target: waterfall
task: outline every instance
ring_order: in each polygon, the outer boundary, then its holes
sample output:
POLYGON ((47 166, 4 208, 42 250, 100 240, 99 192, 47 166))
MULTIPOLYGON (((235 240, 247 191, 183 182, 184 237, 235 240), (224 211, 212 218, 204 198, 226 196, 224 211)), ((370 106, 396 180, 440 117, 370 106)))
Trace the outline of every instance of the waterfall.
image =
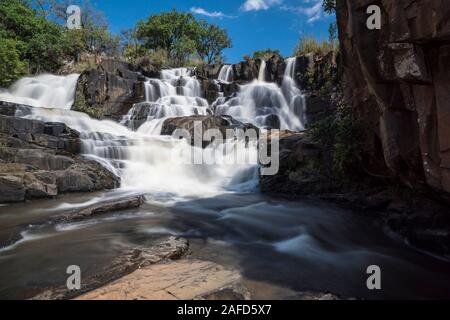
MULTIPOLYGON (((304 97, 295 84, 295 58, 287 59, 286 71, 281 87, 274 83, 265 83, 266 65, 262 62, 258 79, 249 84, 240 86, 239 92, 235 96, 219 98, 211 107, 203 97, 200 83, 193 75, 192 69, 184 68, 165 70, 161 71, 161 79, 147 79, 145 83, 146 89, 145 101, 134 105, 120 123, 107 120, 96 120, 83 113, 70 110, 74 100, 78 75, 62 76, 44 75, 20 80, 7 91, 0 93, 0 100, 4 100, 34 106, 32 112, 24 117, 50 122, 61 122, 80 132, 83 155, 99 162, 121 177, 123 189, 136 189, 153 194, 165 193, 180 196, 203 196, 235 190, 242 191, 256 188, 258 181, 257 144, 241 141, 229 140, 222 144, 212 143, 205 149, 193 147, 188 141, 160 135, 163 122, 168 118, 183 116, 216 114, 217 115, 229 115, 243 122, 252 123, 260 127, 277 128, 299 131, 303 129, 302 115, 304 106, 304 97), (223 162, 211 164, 191 164, 182 161, 186 154, 195 158, 224 156, 223 162), (247 161, 241 164, 233 164, 236 150, 245 155, 247 161)), ((219 78, 228 81, 232 79, 232 66, 223 66, 219 78)))
POLYGON ((237 96, 230 99, 219 98, 213 105, 216 115, 230 115, 243 122, 249 122, 259 127, 278 128, 284 130, 288 130, 299 131, 304 130, 303 112, 305 103, 305 99, 301 92, 297 87, 293 78, 295 70, 295 62, 296 58, 289 58, 287 61, 287 66, 281 89, 276 83, 269 83, 265 82, 266 68, 266 64, 263 59, 260 68, 258 80, 246 85, 241 86, 237 96))
POLYGON ((296 57, 292 57, 287 59, 286 65, 286 69, 284 75, 282 85, 282 89, 283 93, 287 100, 289 104, 290 109, 301 122, 304 125, 306 121, 305 117, 306 101, 305 97, 297 86, 295 79, 296 63, 296 57))
POLYGON ((34 102, 31 113, 23 117, 49 122, 61 122, 78 131, 82 142, 82 153, 87 157, 97 161, 122 178, 122 188, 128 190, 136 190, 154 195, 168 194, 179 199, 192 196, 204 197, 231 191, 244 191, 255 190, 258 184, 257 143, 247 144, 243 141, 230 140, 223 144, 213 143, 205 149, 191 146, 190 141, 175 139, 169 136, 160 136, 162 122, 168 117, 211 114, 208 102, 201 97, 200 85, 187 68, 162 71, 162 79, 147 79, 148 101, 134 106, 123 120, 130 120, 143 114, 143 124, 133 131, 123 123, 106 120, 96 120, 83 113, 70 110, 75 94, 77 76, 58 77, 54 76, 40 76, 33 78, 22 79, 1 95, 0 99, 20 103, 34 102), (224 161, 212 164, 205 162, 196 165, 185 161, 186 155, 208 159, 212 156, 224 155, 224 161), (241 164, 232 163, 237 150, 249 160, 241 164), (49 100, 56 87, 58 99, 49 104, 49 100), (40 89, 34 92, 31 87, 40 89), (235 177, 248 177, 241 180, 235 177))
POLYGON ((231 65, 224 65, 221 69, 218 78, 219 81, 225 83, 229 83, 233 81, 234 74, 233 73, 233 66, 231 65))
POLYGON ((261 60, 261 63, 259 71, 258 80, 258 81, 263 82, 267 81, 266 80, 266 62, 265 60, 261 60))
POLYGON ((5 101, 20 104, 28 105, 41 108, 53 108, 70 109, 74 101, 75 96, 76 84, 79 76, 78 74, 74 74, 67 76, 58 76, 45 74, 35 77, 30 77, 24 78, 16 82, 8 91, 0 92, 0 101, 5 101))

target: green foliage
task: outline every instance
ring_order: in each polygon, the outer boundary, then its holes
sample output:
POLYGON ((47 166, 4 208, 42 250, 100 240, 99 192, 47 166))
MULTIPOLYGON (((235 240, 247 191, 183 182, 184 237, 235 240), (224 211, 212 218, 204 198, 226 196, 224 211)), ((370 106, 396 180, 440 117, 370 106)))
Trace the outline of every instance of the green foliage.
POLYGON ((208 63, 213 63, 211 62, 220 63, 223 61, 222 53, 224 49, 232 47, 232 43, 226 31, 213 24, 209 24, 205 21, 200 21, 199 25, 200 27, 197 49, 198 54, 202 60, 208 63))
POLYGON ((146 48, 152 50, 163 49, 167 51, 169 58, 177 64, 182 64, 190 55, 194 54, 198 39, 199 27, 193 15, 188 13, 181 13, 174 10, 170 12, 164 13, 157 15, 150 16, 147 21, 139 21, 137 28, 137 36, 146 48))
MULTIPOLYGON (((136 28, 135 38, 145 48, 154 52, 161 49, 165 51, 172 66, 181 66, 185 65, 191 61, 197 56, 204 61, 209 63, 214 62, 218 62, 222 60, 222 53, 224 49, 231 47, 231 41, 226 31, 215 25, 211 25, 204 21, 198 21, 191 13, 182 13, 175 10, 171 10, 173 11, 151 16, 145 21, 140 21, 136 28)), ((128 44, 135 40, 130 36, 131 41, 128 44)))
POLYGON ((70 45, 68 39, 64 36, 64 32, 61 26, 48 21, 44 18, 37 15, 35 11, 23 1, 19 0, 0 0, 0 29, 4 30, 5 37, 16 41, 16 48, 20 55, 20 59, 24 63, 28 63, 31 72, 38 72, 42 70, 55 70, 62 66, 64 57, 71 53, 69 49, 70 45))
POLYGON ((277 55, 281 56, 281 54, 279 50, 277 49, 273 49, 267 48, 267 49, 255 51, 253 54, 253 58, 256 59, 260 59, 267 60, 271 58, 275 55, 277 55))
POLYGON ((337 113, 327 118, 312 125, 310 129, 310 133, 314 141, 318 143, 323 147, 324 151, 330 158, 332 166, 331 173, 334 179, 343 183, 346 183, 359 176, 360 163, 362 146, 361 144, 363 133, 360 123, 352 117, 351 109, 346 106, 341 106, 337 113))
POLYGON ((7 39, 3 37, 0 37, 0 87, 7 87, 13 82, 27 73, 28 68, 28 64, 24 61, 20 60, 20 55, 17 49, 17 42, 12 39, 7 39))

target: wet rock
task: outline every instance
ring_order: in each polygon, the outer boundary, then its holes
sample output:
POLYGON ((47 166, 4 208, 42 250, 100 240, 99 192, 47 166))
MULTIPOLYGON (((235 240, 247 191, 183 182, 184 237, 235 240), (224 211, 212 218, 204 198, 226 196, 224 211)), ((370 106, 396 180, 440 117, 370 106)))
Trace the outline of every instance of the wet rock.
POLYGON ((208 64, 204 65, 201 65, 197 67, 194 71, 194 75, 199 79, 206 80, 217 80, 222 66, 221 64, 208 64))
POLYGON ((195 132, 194 128, 195 122, 200 122, 203 135, 208 129, 214 129, 219 130, 224 138, 226 138, 227 130, 242 130, 245 132, 253 129, 257 136, 260 130, 251 124, 242 123, 229 116, 215 116, 211 115, 209 116, 196 116, 172 118, 165 120, 162 126, 161 135, 173 135, 178 130, 184 130, 190 134, 192 146, 194 143, 196 135, 198 140, 203 142, 203 147, 207 147, 212 141, 203 141, 203 137, 199 132, 195 132))
POLYGON ((100 63, 96 69, 88 70, 82 73, 78 81, 76 99, 72 110, 84 112, 96 118, 109 118, 118 120, 130 110, 134 104, 145 100, 144 97, 145 93, 143 79, 141 75, 142 69, 127 63, 115 60, 105 59, 100 63))
POLYGON ((62 222, 82 220, 95 215, 99 215, 112 212, 131 209, 138 208, 143 204, 145 200, 143 196, 135 196, 104 202, 98 203, 76 211, 51 219, 51 223, 57 223, 62 222))
POLYGON ((0 203, 11 202, 20 202, 25 200, 26 191, 23 179, 19 177, 8 175, 0 175, 0 203))
POLYGON ((25 119, 13 116, 18 113, 22 116, 26 110, 32 110, 32 107, 25 106, 8 103, 1 103, 0 108, 0 175, 2 179, 0 183, 0 188, 4 187, 3 197, 0 197, 0 202, 16 202, 31 199, 53 197, 60 193, 71 192, 84 192, 117 188, 120 184, 120 179, 98 163, 78 156, 81 148, 79 133, 60 123, 45 123, 41 121, 25 119))
POLYGON ((279 171, 274 175, 260 175, 260 188, 263 193, 276 194, 282 194, 288 196, 295 196, 307 195, 313 193, 321 193, 329 191, 332 186, 331 182, 318 171, 314 168, 323 163, 320 147, 316 144, 312 142, 306 133, 299 133, 287 131, 282 131, 277 134, 272 132, 268 137, 269 151, 271 148, 271 142, 275 136, 279 141, 279 171))
POLYGON ((62 193, 81 192, 89 192, 101 190, 113 189, 119 187, 120 183, 120 179, 115 175, 97 162, 83 159, 78 159, 78 162, 66 170, 54 171, 58 188, 58 192, 62 193))
POLYGON ((65 151, 74 154, 79 153, 81 148, 80 144, 79 135, 75 130, 71 129, 64 124, 60 123, 45 123, 41 121, 20 118, 9 116, 4 116, 0 115, 0 133, 16 138, 20 140, 35 144, 42 147, 59 151, 65 151))
POLYGON ((241 281, 241 275, 234 271, 226 270, 221 266, 211 262, 195 260, 183 260, 162 264, 157 264, 142 268, 108 285, 76 298, 80 300, 210 300, 226 299, 233 300, 245 300, 250 298, 250 294, 241 281))

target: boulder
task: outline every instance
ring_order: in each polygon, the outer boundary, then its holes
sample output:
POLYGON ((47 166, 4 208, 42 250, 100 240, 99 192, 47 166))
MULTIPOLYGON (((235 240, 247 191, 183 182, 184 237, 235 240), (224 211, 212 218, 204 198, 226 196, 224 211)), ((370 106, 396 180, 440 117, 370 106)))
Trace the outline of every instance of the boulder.
MULTIPOLYGON (((172 118, 165 120, 162 126, 161 135, 173 135, 178 130, 184 130, 190 134, 191 140, 191 144, 194 145, 195 137, 201 141, 203 140, 203 136, 200 136, 200 132, 195 132, 194 128, 195 122, 200 122, 203 135, 208 129, 215 129, 220 131, 224 139, 226 138, 227 130, 243 130, 245 133, 249 130, 254 130, 258 136, 260 130, 252 124, 242 123, 234 119, 230 116, 219 116, 209 115, 207 116, 196 116, 172 118)), ((212 141, 203 141, 203 147, 207 147, 212 141)))
POLYGON ((141 74, 142 70, 137 67, 127 63, 115 60, 105 59, 99 65, 96 69, 91 69, 84 72, 80 75, 77 86, 76 97, 74 105, 72 109, 76 111, 84 112, 95 118, 110 118, 114 120, 118 120, 130 110, 134 104, 144 100, 145 96, 144 83, 145 79, 141 74))

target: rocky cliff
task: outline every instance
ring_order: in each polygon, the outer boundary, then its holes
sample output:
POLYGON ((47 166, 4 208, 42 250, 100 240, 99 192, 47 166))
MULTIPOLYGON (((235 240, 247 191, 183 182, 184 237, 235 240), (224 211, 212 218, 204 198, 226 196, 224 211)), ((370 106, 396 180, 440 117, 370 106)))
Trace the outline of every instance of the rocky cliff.
POLYGON ((450 193, 450 8, 448 0, 383 0, 379 1, 357 0, 342 0, 337 3, 337 17, 340 36, 342 63, 346 81, 346 97, 367 130, 365 141, 366 166, 374 173, 394 176, 413 188, 430 187, 447 197, 450 193), (373 4, 380 6, 382 22, 381 30, 369 30, 365 24, 369 16, 366 12, 367 7, 373 4))

